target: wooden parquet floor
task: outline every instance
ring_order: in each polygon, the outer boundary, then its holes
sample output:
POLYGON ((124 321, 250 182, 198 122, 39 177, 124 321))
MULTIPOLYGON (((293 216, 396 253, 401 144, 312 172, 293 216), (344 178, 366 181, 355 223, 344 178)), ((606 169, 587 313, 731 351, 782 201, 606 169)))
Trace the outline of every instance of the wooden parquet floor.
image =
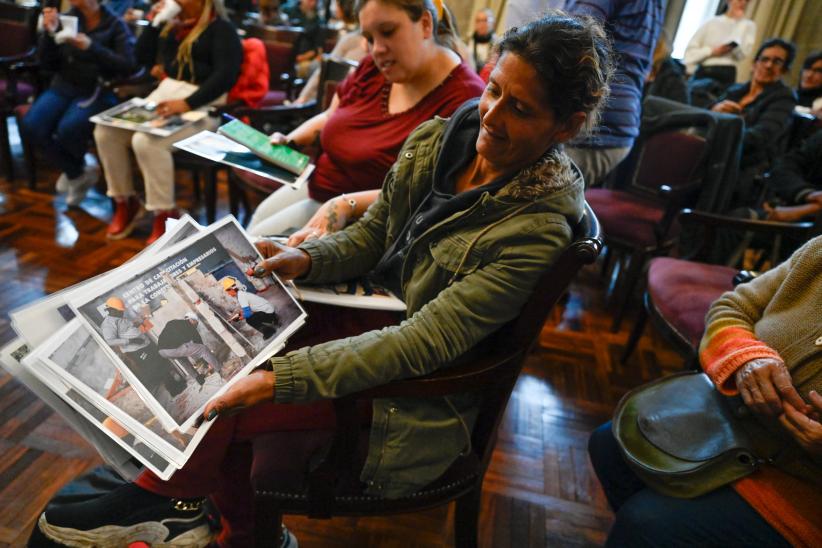
MULTIPOLYGON (((613 517, 589 465, 586 449, 588 433, 608 418, 620 396, 631 387, 681 367, 682 361, 649 327, 629 363, 621 365, 618 359, 628 335, 630 320, 616 335, 609 332, 610 315, 603 308, 603 282, 596 267, 582 271, 566 302, 555 310, 543 329, 540 347, 531 355, 507 409, 494 456, 485 479, 480 530, 482 547, 601 546, 613 517)), ((147 228, 133 238, 115 242, 106 241, 104 234, 111 209, 107 199, 98 193, 87 199, 80 209, 67 209, 62 199, 53 197, 54 171, 44 171, 39 185, 41 193, 13 187, 0 181, 0 344, 13 338, 7 312, 39 297, 116 266, 141 249, 147 228)), ((61 485, 100 461, 95 452, 54 413, 6 373, 0 375, 0 546, 22 546, 41 508, 61 485)), ((452 507, 387 518, 312 520, 287 516, 286 521, 304 547, 436 547, 453 545, 452 507)), ((196 217, 203 214, 193 199, 187 176, 179 176, 180 200, 196 217)), ((226 214, 225 184, 221 184, 218 214, 226 214)))

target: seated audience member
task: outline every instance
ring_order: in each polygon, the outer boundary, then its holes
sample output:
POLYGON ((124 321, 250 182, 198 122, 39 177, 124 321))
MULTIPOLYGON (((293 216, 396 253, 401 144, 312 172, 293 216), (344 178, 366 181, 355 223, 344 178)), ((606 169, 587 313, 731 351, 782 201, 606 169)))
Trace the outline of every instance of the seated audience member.
POLYGON ((791 43, 778 38, 765 41, 760 47, 755 57, 751 78, 748 82, 732 85, 719 101, 710 108, 714 111, 739 115, 745 119, 742 157, 740 165, 743 169, 750 167, 756 168, 770 163, 777 152, 781 139, 790 128, 791 116, 796 101, 793 91, 781 80, 789 69, 795 55, 795 46, 791 43))
POLYGON ((260 0, 258 8, 259 10, 259 21, 264 25, 278 26, 287 23, 287 17, 281 11, 281 4, 280 0, 260 0))
POLYGON ((43 69, 56 73, 50 85, 35 101, 22 121, 21 129, 27 139, 53 161, 61 171, 56 186, 58 192, 67 193, 66 203, 77 206, 100 177, 97 165, 86 165, 84 158, 92 135, 93 125, 88 118, 115 105, 117 101, 113 93, 101 87, 100 81, 129 75, 134 71, 135 65, 133 37, 127 27, 105 5, 101 6, 97 0, 73 0, 67 14, 78 18, 78 29, 76 37, 66 37, 61 29, 57 10, 52 7, 43 7, 43 31, 39 39, 38 50, 43 69))
POLYGON ((817 51, 808 55, 803 64, 799 85, 797 89, 798 101, 798 105, 804 107, 817 118, 822 118, 822 51, 817 51))
POLYGON ((662 27, 664 2, 660 0, 567 0, 565 8, 569 13, 589 15, 601 21, 609 31, 617 56, 617 73, 614 79, 612 96, 605 108, 600 125, 589 135, 575 141, 565 150, 582 172, 587 186, 601 184, 606 177, 628 154, 639 132, 641 113, 641 102, 644 83, 651 68, 652 53, 662 27))
POLYGON ((822 294, 822 236, 805 243, 788 261, 725 294, 711 306, 700 350, 702 367, 723 395, 740 395, 750 415, 745 421, 745 429, 762 454, 778 454, 773 463, 763 462, 754 473, 700 497, 687 499, 669 497, 652 490, 643 483, 625 462, 608 423, 594 432, 588 445, 594 468, 616 517, 605 546, 822 546, 822 395, 822 347, 819 343, 820 298, 822 294))
POLYGON ((818 131, 798 148, 788 152, 776 161, 770 173, 770 177, 766 179, 769 188, 782 203, 768 208, 766 219, 782 221, 795 221, 818 213, 822 208, 822 131, 818 131))
POLYGON ((684 61, 690 74, 693 74, 695 79, 709 78, 718 82, 723 90, 735 82, 741 63, 753 53, 756 36, 756 23, 745 16, 745 11, 749 0, 728 0, 724 12, 706 21, 697 31, 688 43, 684 55, 684 61))
MULTIPOLYGON (((171 118, 208 105, 224 102, 227 93, 237 80, 243 56, 242 45, 232 24, 226 19, 221 0, 161 0, 150 11, 151 25, 144 28, 137 42, 138 62, 152 67, 151 74, 161 80, 159 87, 146 98, 157 103, 156 112, 163 117, 171 118), (169 9, 177 3, 181 9, 169 9), (153 65, 159 57, 160 64, 153 65)), ((108 238, 120 239, 128 236, 142 213, 142 206, 135 193, 129 149, 133 150, 143 177, 146 196, 145 208, 154 214, 153 226, 148 244, 164 234, 166 218, 178 216, 175 201, 175 181, 172 148, 173 143, 215 124, 217 120, 206 118, 165 138, 119 128, 98 125, 94 131, 97 147, 106 175, 109 196, 115 200, 115 212, 107 231, 108 238)))
MULTIPOLYGON (((56 541, 75 538, 116 543, 128 530, 163 531, 156 536, 128 540, 172 544, 177 537, 207 543, 209 534, 199 499, 211 494, 228 525, 220 539, 222 545, 249 546, 251 486, 240 479, 250 470, 250 459, 238 458, 245 443, 266 432, 334 427, 331 399, 403 378, 431 373, 462 354, 517 315, 543 273, 569 243, 584 210, 583 182, 560 146, 593 119, 607 95, 611 52, 603 30, 593 21, 552 14, 506 35, 499 46, 502 55, 478 104, 472 100, 447 120, 440 117, 422 124, 409 137, 385 181, 382 194, 361 221, 332 236, 291 249, 263 239, 258 246, 266 257, 262 268, 311 282, 347 280, 371 272, 399 290, 408 306, 406 322, 340 339, 351 330, 345 309, 316 308, 325 312, 326 331, 316 331, 323 314, 312 312, 300 333, 324 342, 270 359, 271 370, 259 370, 242 379, 221 397, 207 404, 205 416, 216 421, 186 465, 166 482, 146 471, 137 480, 93 501, 49 509, 39 518, 39 531, 56 541), (456 267, 454 262, 470 252, 472 259, 456 267), (176 524, 171 533, 153 524, 176 524), (185 510, 174 505, 180 498, 189 500, 185 510), (474 214, 483 203, 483 217, 474 214)), ((360 475, 368 493, 389 498, 407 496, 436 480, 467 449, 478 403, 473 395, 417 400, 374 400, 368 456, 360 475)), ((281 447, 293 457, 303 432, 292 432, 294 443, 281 447)), ((363 29, 370 31, 368 16, 362 15, 363 29)), ((296 542, 290 534, 282 542, 296 542)), ((365 317, 360 310, 351 319, 365 317)))
POLYGON ((325 200, 347 193, 378 188, 389 169, 407 135, 421 123, 435 116, 450 116, 459 105, 482 93, 483 83, 474 72, 456 53, 456 39, 447 10, 441 20, 432 0, 365 0, 359 4, 359 19, 363 35, 370 45, 371 54, 363 59, 356 71, 338 87, 334 98, 326 111, 310 119, 286 136, 275 132, 271 142, 283 143, 290 141, 300 147, 309 147, 318 140, 321 149, 311 181, 298 192, 289 187, 280 188, 259 205, 249 224, 249 231, 256 235, 278 234, 290 228, 302 227, 325 200))
POLYGON ((489 8, 479 10, 475 15, 474 22, 474 31, 468 42, 468 50, 477 73, 479 73, 488 61, 493 50, 494 43, 496 40, 496 35, 494 34, 495 18, 493 10, 489 8))
POLYGON ((322 52, 322 41, 321 27, 322 21, 317 10, 317 0, 294 0, 282 7, 282 12, 287 18, 289 25, 304 28, 304 33, 300 38, 296 47, 297 52, 295 60, 296 72, 299 77, 307 77, 317 65, 317 61, 322 52))
MULTIPOLYGON (((336 4, 338 19, 344 21, 345 27, 342 34, 331 53, 332 57, 345 59, 358 62, 367 54, 366 42, 358 26, 357 15, 354 8, 355 0, 338 0, 336 4)), ((316 99, 321 67, 317 67, 301 91, 294 104, 302 104, 316 99)))
POLYGON ((651 95, 665 98, 685 104, 689 104, 687 79, 684 65, 679 61, 671 57, 667 40, 663 32, 658 41, 654 53, 652 67, 646 79, 644 91, 645 96, 651 95))

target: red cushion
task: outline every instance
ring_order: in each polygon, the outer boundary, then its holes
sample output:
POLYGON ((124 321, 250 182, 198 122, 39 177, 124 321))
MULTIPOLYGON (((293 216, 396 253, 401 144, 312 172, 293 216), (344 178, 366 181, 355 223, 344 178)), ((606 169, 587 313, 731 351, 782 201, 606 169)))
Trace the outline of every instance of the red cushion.
POLYGON ((733 289, 733 278, 739 270, 728 267, 694 262, 664 257, 650 260, 648 271, 648 291, 654 306, 667 323, 695 348, 699 345, 705 326, 705 316, 711 304, 725 292, 733 289))
POLYGON ((265 95, 259 104, 258 108, 275 106, 282 105, 287 97, 286 92, 281 90, 269 90, 265 95))
POLYGON ((633 195, 622 191, 599 188, 592 188, 585 192, 586 199, 594 211, 601 224, 606 238, 612 238, 642 246, 651 246, 658 243, 653 229, 661 222, 664 212, 661 206, 649 199, 633 195))

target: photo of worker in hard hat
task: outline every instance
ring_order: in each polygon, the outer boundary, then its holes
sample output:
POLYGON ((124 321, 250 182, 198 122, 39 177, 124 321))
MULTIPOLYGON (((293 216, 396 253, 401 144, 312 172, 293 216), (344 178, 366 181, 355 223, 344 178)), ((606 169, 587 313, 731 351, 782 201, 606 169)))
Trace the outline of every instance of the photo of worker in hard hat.
POLYGON ((147 333, 150 328, 147 318, 139 317, 128 317, 123 299, 115 295, 108 298, 105 303, 106 315, 100 326, 103 339, 111 346, 119 349, 126 363, 138 379, 153 396, 157 397, 162 386, 172 398, 185 390, 186 383, 165 358, 160 355, 157 347, 147 333))
POLYGON ((264 339, 268 339, 275 334, 280 322, 272 304, 266 299, 248 291, 246 285, 242 284, 233 276, 226 276, 219 280, 224 290, 231 298, 236 299, 239 308, 228 320, 234 322, 245 320, 248 324, 261 333, 264 339))
POLYGON ((221 373, 222 365, 212 351, 204 344, 203 339, 198 330, 199 318, 195 312, 186 312, 183 319, 173 319, 167 322, 159 336, 157 342, 160 356, 171 359, 177 359, 185 371, 200 385, 204 384, 206 375, 196 369, 194 365, 200 360, 204 361, 208 367, 208 374, 221 373))

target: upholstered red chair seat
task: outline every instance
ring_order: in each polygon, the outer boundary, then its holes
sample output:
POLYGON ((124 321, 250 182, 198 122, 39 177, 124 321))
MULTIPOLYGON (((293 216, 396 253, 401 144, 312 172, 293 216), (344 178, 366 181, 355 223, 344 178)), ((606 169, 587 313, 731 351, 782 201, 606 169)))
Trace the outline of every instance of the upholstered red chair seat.
POLYGON ((258 107, 259 108, 277 106, 281 105, 286 101, 287 95, 285 91, 281 90, 269 90, 264 97, 258 107))
POLYGON ((664 257, 650 260, 647 278, 648 292, 655 309, 672 328, 685 340, 689 341, 693 347, 697 348, 705 327, 705 316, 710 306, 722 293, 733 289, 733 279, 739 270, 733 268, 664 257))
MULTIPOLYGON (((30 84, 19 80, 16 85, 17 94, 16 97, 17 101, 26 101, 35 94, 35 88, 30 84)), ((0 79, 0 105, 4 101, 8 87, 8 83, 6 79, 0 79)))
POLYGON ((619 191, 601 188, 592 188, 585 192, 586 199, 600 220, 606 237, 638 244, 644 246, 652 246, 657 243, 654 228, 661 223, 665 210, 658 203, 649 199, 619 191))

